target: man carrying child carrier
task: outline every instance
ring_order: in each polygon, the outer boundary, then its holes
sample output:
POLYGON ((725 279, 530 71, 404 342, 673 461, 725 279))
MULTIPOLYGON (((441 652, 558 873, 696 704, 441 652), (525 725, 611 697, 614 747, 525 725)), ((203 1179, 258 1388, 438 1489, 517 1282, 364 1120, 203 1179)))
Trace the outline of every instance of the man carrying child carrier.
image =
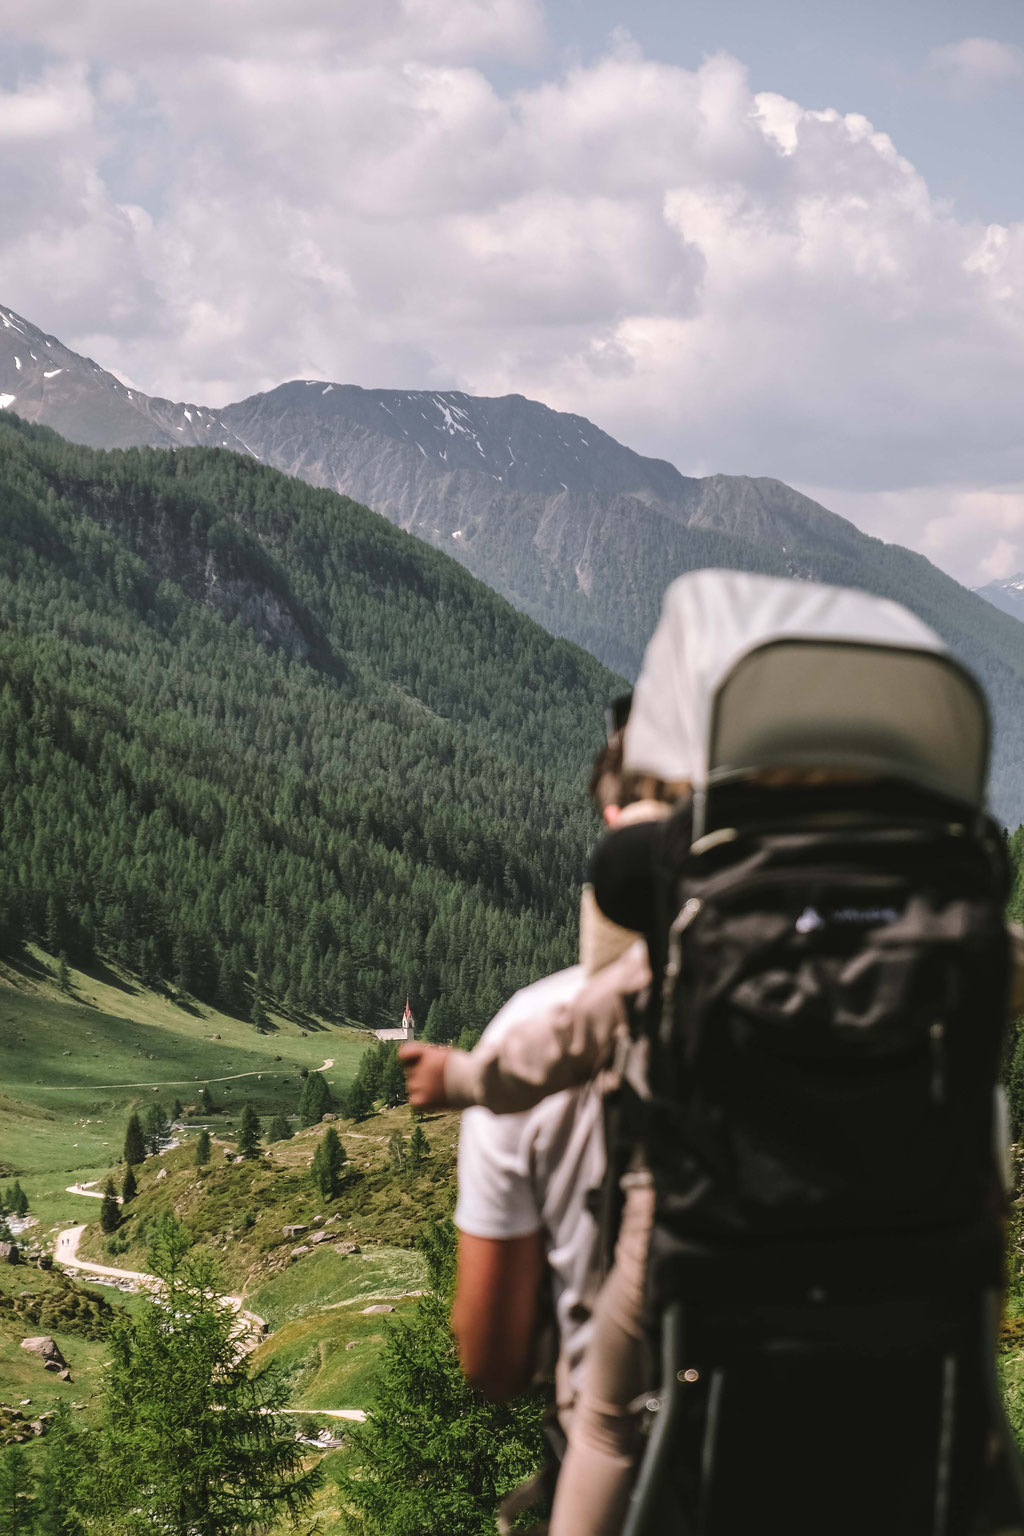
POLYGON ((692 798, 656 833, 631 840, 640 878, 617 882, 613 897, 631 890, 648 953, 633 952, 573 1001, 445 1064, 447 1101, 516 1110, 602 1066, 619 1038, 644 1065, 621 1247, 599 1302, 580 1406, 556 1499, 552 1536, 617 1536, 623 1516, 601 1465, 609 1408, 628 1415, 639 1321, 659 1354, 658 1386, 645 1397, 651 1435, 625 1526, 628 1536, 672 1532, 719 1536, 774 1529, 792 1536, 954 1536, 1021 1529, 1020 1473, 994 1385, 993 1336, 1003 1269, 1002 1204, 994 1153, 995 1089, 1003 1025, 1010 1006, 1010 945, 1001 914, 1008 884, 1002 834, 981 812, 988 751, 987 714, 978 688, 924 625, 896 605, 850 591, 724 572, 701 572, 674 583, 644 663, 626 739, 626 766, 692 785, 692 798), (628 1011, 619 992, 641 993, 628 1011))

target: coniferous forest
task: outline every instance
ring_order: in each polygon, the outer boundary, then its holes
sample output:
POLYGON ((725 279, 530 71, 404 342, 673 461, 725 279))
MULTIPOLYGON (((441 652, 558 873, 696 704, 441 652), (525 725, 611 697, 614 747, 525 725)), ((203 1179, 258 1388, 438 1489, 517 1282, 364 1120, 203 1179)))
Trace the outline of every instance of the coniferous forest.
POLYGON ((601 737, 601 705, 619 682, 583 651, 551 637, 449 560, 362 507, 223 450, 87 450, 7 415, 0 424, 0 850, 0 949, 9 955, 31 940, 81 966, 111 958, 145 980, 264 1023, 264 1005, 369 1023, 395 1022, 406 995, 433 1039, 479 1027, 514 988, 569 961, 575 937, 574 893, 597 825, 584 796, 587 768, 601 737))

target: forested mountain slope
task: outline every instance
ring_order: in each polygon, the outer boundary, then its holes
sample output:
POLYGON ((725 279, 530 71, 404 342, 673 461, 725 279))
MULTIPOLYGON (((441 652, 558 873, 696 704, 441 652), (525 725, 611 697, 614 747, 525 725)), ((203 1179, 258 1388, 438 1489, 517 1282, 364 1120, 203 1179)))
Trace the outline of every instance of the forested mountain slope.
POLYGON ((668 464, 636 455, 585 421, 516 396, 493 400, 460 395, 358 390, 299 381, 227 408, 222 418, 261 458, 312 482, 342 488, 447 551, 552 631, 570 637, 628 676, 635 676, 668 580, 685 571, 718 565, 851 586, 901 602, 921 616, 982 679, 995 710, 996 740, 992 787, 995 809, 1012 825, 1024 818, 1024 625, 948 577, 921 555, 870 536, 778 480, 721 475, 689 480, 668 464))
POLYGON ((8 416, 0 421, 0 848, 6 877, 0 898, 5 949, 30 936, 81 961, 106 952, 142 974, 245 1013, 258 995, 328 1016, 389 1023, 406 995, 441 1035, 480 1024, 516 985, 566 962, 573 938, 572 892, 597 825, 583 798, 586 765, 601 736, 601 703, 617 681, 590 657, 524 618, 452 562, 353 502, 299 483, 238 454, 214 450, 93 452, 8 416))
POLYGON ((997 731, 992 795, 997 812, 1011 825, 1024 819, 1024 624, 946 576, 923 557, 870 536, 778 480, 731 475, 687 478, 669 463, 636 454, 581 417, 514 395, 491 399, 456 392, 369 390, 322 380, 296 380, 217 411, 140 396, 10 311, 0 310, 0 403, 99 447, 141 442, 233 446, 308 482, 352 496, 456 559, 553 633, 570 638, 628 677, 635 675, 668 581, 686 570, 718 565, 850 585, 903 602, 930 623, 983 680, 994 706, 997 731))

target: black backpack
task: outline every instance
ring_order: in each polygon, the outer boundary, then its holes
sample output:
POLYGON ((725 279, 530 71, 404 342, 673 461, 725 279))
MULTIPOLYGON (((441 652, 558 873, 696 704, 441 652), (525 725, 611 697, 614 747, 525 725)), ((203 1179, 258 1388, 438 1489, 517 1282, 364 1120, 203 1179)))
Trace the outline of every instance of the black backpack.
POLYGON ((1007 863, 1001 830, 971 807, 896 781, 765 789, 747 780, 717 788, 696 842, 686 808, 657 834, 656 919, 649 937, 655 981, 636 1023, 648 1039, 650 1097, 642 1108, 642 1134, 657 1193, 648 1271, 649 1322, 663 1383, 650 1400, 651 1437, 626 1528, 627 1536, 741 1536, 760 1531, 796 1536, 955 1536, 1024 1530, 1022 1482, 995 1385, 994 1342, 1002 1280, 1004 1206, 996 1161, 995 1095, 1008 1002, 1007 863))

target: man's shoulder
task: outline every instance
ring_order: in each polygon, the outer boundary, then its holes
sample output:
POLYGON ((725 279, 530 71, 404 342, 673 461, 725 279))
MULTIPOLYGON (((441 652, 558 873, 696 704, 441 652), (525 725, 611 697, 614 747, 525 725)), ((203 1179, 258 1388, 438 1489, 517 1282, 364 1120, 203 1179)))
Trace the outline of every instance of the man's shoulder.
POLYGON ((494 1041, 520 1022, 534 1016, 540 1011, 570 999, 582 988, 585 978, 584 967, 577 965, 543 978, 519 990, 503 1006, 484 1029, 483 1038, 494 1041))

